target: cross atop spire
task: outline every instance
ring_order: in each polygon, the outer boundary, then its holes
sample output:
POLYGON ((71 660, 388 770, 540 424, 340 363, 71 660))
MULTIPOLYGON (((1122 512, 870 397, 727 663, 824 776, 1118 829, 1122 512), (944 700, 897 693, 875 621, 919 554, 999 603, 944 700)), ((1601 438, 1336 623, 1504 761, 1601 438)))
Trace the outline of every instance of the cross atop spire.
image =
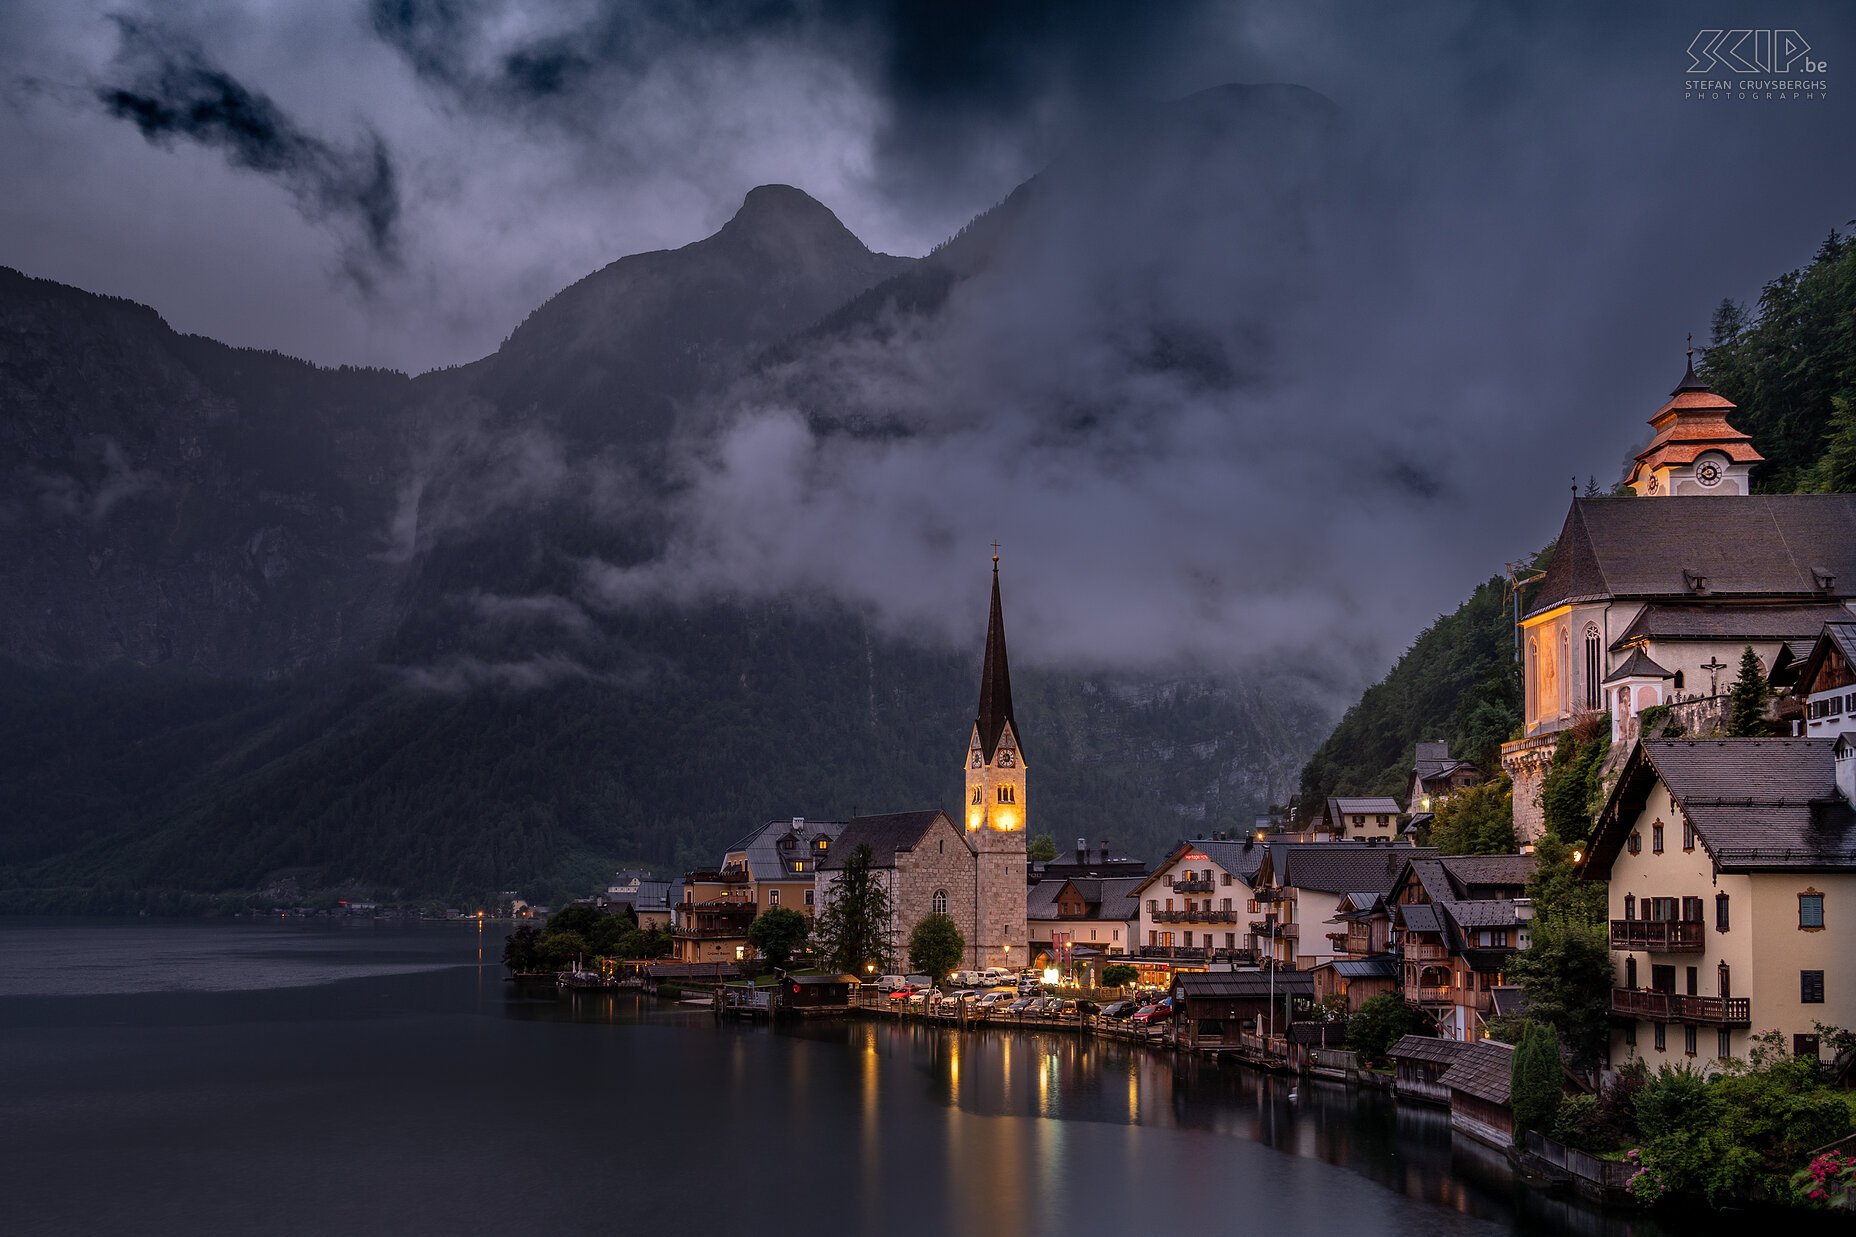
POLYGON ((991 763, 1006 726, 1010 723, 1016 735, 1016 727, 1012 712, 1012 700, 998 572, 997 544, 995 542, 991 601, 981 680, 978 712, 976 723, 985 761, 991 763))
POLYGON ((1685 373, 1680 383, 1671 393, 1672 396, 1678 396, 1686 392, 1711 392, 1709 385, 1698 377, 1694 371, 1693 360, 1695 350, 1693 346, 1693 335, 1691 331, 1687 337, 1687 346, 1686 351, 1687 363, 1685 373))

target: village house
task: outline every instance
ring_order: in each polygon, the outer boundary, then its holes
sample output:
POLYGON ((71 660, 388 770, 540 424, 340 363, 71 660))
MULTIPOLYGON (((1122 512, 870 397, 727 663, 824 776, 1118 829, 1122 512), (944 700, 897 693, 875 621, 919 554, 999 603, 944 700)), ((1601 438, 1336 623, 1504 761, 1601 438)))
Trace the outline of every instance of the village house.
POLYGON ((1026 913, 1033 967, 1049 967, 1090 980, 1106 959, 1126 956, 1138 931, 1139 901, 1136 891, 1144 878, 1138 875, 1114 877, 1083 876, 1045 879, 1030 888, 1026 913))
POLYGON ((1326 934, 1336 951, 1333 958, 1316 966, 1312 971, 1317 1002, 1337 995, 1345 1000, 1348 1012, 1356 1012, 1367 999, 1397 991, 1399 972, 1396 958, 1390 953, 1392 922, 1384 894, 1377 891, 1354 891, 1343 896, 1329 922, 1341 927, 1326 934))
POLYGON ((1157 970, 1201 967, 1212 962, 1251 961, 1244 925, 1252 895, 1251 881, 1267 850, 1267 845, 1247 837, 1241 840, 1199 839, 1178 844, 1133 891, 1138 903, 1137 937, 1139 958, 1157 970))
POLYGON ((1817 1025, 1856 1026, 1856 959, 1847 946, 1856 916, 1856 734, 1835 739, 1775 738, 1640 741, 1632 751, 1604 809, 1581 875, 1609 882, 1609 931, 1614 963, 1612 1065, 1639 1058, 1650 1065, 1742 1057, 1755 1030, 1778 1029, 1798 1055, 1819 1054, 1817 1025))
POLYGON ((1422 741, 1416 744, 1414 762, 1408 787, 1407 819, 1406 832, 1413 836, 1425 836, 1437 808, 1446 800, 1481 781, 1481 772, 1473 763, 1450 756, 1447 741, 1422 741))
POLYGON ((675 901, 681 898, 681 883, 656 879, 646 872, 628 870, 617 872, 599 902, 608 913, 629 914, 644 931, 671 929, 675 901))
POLYGON ((1524 736, 1502 747, 1502 763, 1513 778, 1516 835, 1524 843, 1539 838, 1543 824, 1537 796, 1560 735, 1584 714, 1610 712, 1617 750, 1628 751, 1645 708, 1672 704, 1689 734, 1720 727, 1743 650, 1751 645, 1767 674, 1810 643, 1827 623, 1856 618, 1856 494, 1754 495, 1747 474, 1760 457, 1746 436, 1727 423, 1734 406, 1697 379, 1691 367, 1651 422, 1656 435, 1638 457, 1628 480, 1638 498, 1574 498, 1549 565, 1531 592, 1521 631, 1524 665, 1524 736))
POLYGON ((1400 875, 1386 900, 1399 937, 1400 985, 1405 997, 1431 1017, 1441 1036, 1462 1042, 1480 1038, 1487 1020, 1494 1016, 1495 991, 1504 985, 1504 969, 1514 953, 1525 946, 1532 908, 1523 896, 1534 862, 1532 855, 1461 855, 1414 858, 1400 875))
POLYGON ((1073 851, 1051 860, 1033 860, 1028 862, 1028 881, 1034 886, 1043 880, 1076 877, 1141 877, 1148 874, 1148 864, 1140 858, 1112 854, 1110 843, 1104 838, 1095 849, 1087 847, 1085 839, 1078 837, 1073 851))
POLYGON ((1264 856, 1255 874, 1248 927, 1251 944, 1259 959, 1273 958, 1277 965, 1309 969, 1330 961, 1345 950, 1327 935, 1327 924, 1349 895, 1388 893, 1408 860, 1435 855, 1434 850, 1397 844, 1349 840, 1328 842, 1272 842, 1263 846, 1264 856))
POLYGON ((747 928, 760 913, 783 906, 810 916, 813 912, 816 867, 829 853, 831 842, 845 826, 835 822, 817 822, 795 817, 767 822, 725 850, 720 867, 687 873, 673 931, 673 957, 683 962, 742 961, 754 956, 747 942, 747 928))
POLYGON ((1403 812, 1395 800, 1386 796, 1347 797, 1336 796, 1327 799, 1322 819, 1314 831, 1317 840, 1334 840, 1347 839, 1385 843, 1396 840, 1400 831, 1403 812))
POLYGON ((1797 677, 1796 694, 1804 700, 1805 736, 1813 738, 1832 738, 1847 730, 1856 730, 1856 621, 1827 623, 1803 660, 1797 677))

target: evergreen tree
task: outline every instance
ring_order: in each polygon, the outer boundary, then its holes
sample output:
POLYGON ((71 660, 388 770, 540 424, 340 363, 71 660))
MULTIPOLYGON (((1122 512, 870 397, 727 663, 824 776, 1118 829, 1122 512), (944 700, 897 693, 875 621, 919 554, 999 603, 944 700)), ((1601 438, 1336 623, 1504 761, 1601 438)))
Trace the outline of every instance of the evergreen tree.
POLYGON ((874 853, 868 844, 860 844, 847 857, 830 892, 827 904, 818 914, 812 929, 816 951, 827 967, 863 976, 873 967, 881 973, 889 970, 893 950, 890 939, 891 904, 886 886, 874 866, 874 853))
POLYGON ((1856 396, 1845 393, 1833 398, 1833 414, 1824 452, 1810 472, 1808 488, 1815 492, 1856 492, 1856 396))
POLYGON ((1530 1019, 1511 1058, 1511 1102, 1517 1139, 1524 1130, 1544 1131, 1550 1129, 1563 1095, 1558 1036, 1550 1026, 1530 1019))
POLYGON ((1761 662, 1750 645, 1743 652, 1738 676, 1733 686, 1730 698, 1728 733, 1731 737, 1746 737, 1759 735, 1765 732, 1764 714, 1770 692, 1761 662))
POLYGON ((1057 847, 1051 834, 1039 834, 1032 837, 1027 846, 1027 860, 1034 862, 1050 862, 1057 858, 1057 847))

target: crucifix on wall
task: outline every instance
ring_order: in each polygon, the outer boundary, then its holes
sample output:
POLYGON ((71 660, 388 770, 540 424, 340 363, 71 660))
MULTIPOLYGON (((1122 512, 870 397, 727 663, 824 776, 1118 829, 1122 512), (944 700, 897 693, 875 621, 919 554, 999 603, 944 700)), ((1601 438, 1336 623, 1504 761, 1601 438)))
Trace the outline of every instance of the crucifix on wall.
POLYGON ((1727 664, 1721 661, 1716 657, 1711 655, 1711 660, 1700 667, 1710 673, 1711 695, 1719 695, 1719 675, 1720 671, 1727 668, 1727 664))

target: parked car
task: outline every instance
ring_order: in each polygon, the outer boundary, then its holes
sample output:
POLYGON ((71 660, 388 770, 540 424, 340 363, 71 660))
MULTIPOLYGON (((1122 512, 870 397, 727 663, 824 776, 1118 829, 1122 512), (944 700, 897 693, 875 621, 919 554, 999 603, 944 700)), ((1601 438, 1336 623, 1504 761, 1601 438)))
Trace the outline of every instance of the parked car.
POLYGON ((1086 999, 1078 999, 1065 1004, 1070 1007, 1067 1013, 1082 1017, 1097 1016, 1100 1012, 1100 1008, 1096 1002, 1086 999))
POLYGON ((959 988, 978 988, 982 982, 979 972, 974 970, 962 970, 956 972, 953 977, 953 981, 959 988))
POLYGON ((909 986, 903 976, 898 974, 886 974, 876 978, 873 985, 878 991, 887 992, 892 992, 909 986))
POLYGON ((1126 999, 1113 1002, 1100 1009, 1100 1018, 1117 1021, 1127 1019, 1141 1007, 1140 1003, 1133 1000, 1126 999))
POLYGON ((1010 971, 1004 968, 993 967, 984 969, 981 973, 982 982, 987 984, 1004 985, 1015 985, 1017 977, 1010 971))
POLYGON ((982 993, 975 1002, 975 1009, 991 1012, 1003 1008, 1005 1004, 1011 1000, 1014 995, 1008 991, 995 990, 982 993))
POLYGON ((1149 1026, 1168 1021, 1172 1011, 1172 998, 1165 998, 1158 1002, 1144 1007, 1132 1015, 1132 1021, 1140 1025, 1149 1026))
POLYGON ((1011 1002, 1006 1008, 1008 1013, 1021 1014, 1026 1012, 1034 1005, 1038 1003, 1038 998, 1027 996, 1011 1002))
POLYGON ((932 1007, 941 1003, 942 997, 939 991, 931 987, 915 989, 908 997, 908 1002, 911 1006, 922 1007, 932 1007))
POLYGON ((910 986, 917 989, 925 989, 935 987, 933 978, 925 974, 910 974, 903 977, 906 983, 910 986))
POLYGON ((887 999, 892 1002, 904 1002, 918 990, 910 986, 904 986, 887 991, 887 999))

